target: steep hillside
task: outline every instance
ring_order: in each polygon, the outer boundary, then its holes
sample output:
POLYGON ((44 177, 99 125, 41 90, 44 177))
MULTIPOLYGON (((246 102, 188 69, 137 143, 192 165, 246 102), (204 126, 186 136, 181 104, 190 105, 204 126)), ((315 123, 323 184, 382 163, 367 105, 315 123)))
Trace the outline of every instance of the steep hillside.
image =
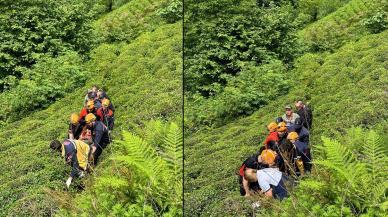
MULTIPOLYGON (((63 159, 49 150, 49 142, 54 139, 65 139, 69 115, 73 112, 78 112, 82 107, 85 92, 91 85, 96 84, 105 89, 116 107, 116 125, 113 135, 115 140, 122 139, 122 132, 135 129, 141 135, 143 125, 151 120, 156 119, 169 123, 171 121, 180 122, 177 118, 181 112, 181 74, 182 70, 181 43, 182 39, 181 32, 182 27, 181 23, 167 24, 159 17, 153 17, 161 24, 154 27, 150 33, 141 28, 136 36, 126 42, 110 44, 101 44, 91 52, 91 59, 82 65, 83 70, 90 72, 83 87, 68 91, 66 95, 44 110, 32 113, 28 117, 19 119, 3 127, 0 133, 0 155, 2 159, 1 166, 7 172, 0 175, 0 216, 50 216, 55 214, 61 205, 57 200, 76 198, 80 194, 87 194, 74 187, 68 192, 63 192, 64 182, 70 168, 63 163, 63 159), (55 199, 52 194, 60 195, 55 199)), ((103 152, 102 167, 97 167, 94 176, 87 177, 85 188, 93 188, 93 180, 100 175, 102 169, 110 170, 112 165, 103 164, 109 156, 121 155, 119 144, 115 142, 103 152)), ((121 6, 131 13, 129 5, 144 2, 139 0, 121 6)), ((75 186, 83 185, 81 181, 76 181, 75 186)), ((156 6, 151 10, 158 10, 156 6)), ((116 10, 122 13, 120 8, 116 10)), ((134 178, 137 174, 132 174, 134 178)))
MULTIPOLYGON (((322 144, 321 136, 325 135, 331 138, 341 139, 352 126, 359 126, 376 129, 381 135, 388 130, 387 117, 388 101, 386 88, 388 83, 387 70, 388 48, 388 30, 377 34, 351 32, 355 36, 349 38, 348 31, 346 40, 336 36, 332 39, 340 41, 333 47, 332 53, 306 53, 295 61, 295 68, 288 72, 292 80, 292 87, 289 93, 271 102, 248 117, 238 119, 229 124, 216 128, 207 128, 203 127, 193 133, 187 131, 185 143, 185 212, 187 216, 246 216, 252 214, 251 202, 241 197, 239 191, 237 171, 242 162, 249 156, 256 152, 267 134, 266 125, 282 114, 284 105, 291 104, 297 99, 304 98, 313 108, 314 120, 311 141, 314 159, 324 159, 324 151, 319 151, 313 147, 322 144)), ((335 172, 329 172, 322 166, 315 166, 310 178, 290 191, 296 194, 282 203, 275 201, 262 201, 263 208, 256 215, 271 216, 337 216, 344 212, 348 215, 368 212, 372 215, 382 215, 385 206, 377 203, 363 208, 359 205, 358 198, 352 198, 345 202, 332 198, 341 197, 341 188, 336 188, 336 192, 328 190, 336 185, 345 186, 329 180, 318 182, 320 176, 327 177, 335 176, 335 172)), ((302 32, 302 37, 311 34, 323 34, 322 42, 330 44, 332 29, 328 27, 333 18, 346 15, 349 7, 353 8, 358 1, 352 1, 338 11, 307 27, 302 32)), ((385 163, 387 149, 387 140, 386 135, 381 141, 382 155, 385 163)), ((190 112, 190 108, 186 108, 185 112, 190 112)))
POLYGON ((376 0, 352 0, 334 12, 308 26, 299 32, 300 39, 302 40, 309 51, 313 52, 334 51, 349 41, 355 41, 366 35, 371 33, 376 33, 379 31, 379 27, 383 29, 385 28, 384 13, 387 9, 388 5, 386 1, 376 0), (371 20, 375 21, 373 26, 368 24, 371 20))

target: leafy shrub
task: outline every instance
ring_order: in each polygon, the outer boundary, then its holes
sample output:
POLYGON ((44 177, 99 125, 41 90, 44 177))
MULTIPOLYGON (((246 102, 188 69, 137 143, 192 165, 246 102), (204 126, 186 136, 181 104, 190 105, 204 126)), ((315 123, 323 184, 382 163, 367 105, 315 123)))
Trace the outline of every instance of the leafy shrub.
POLYGON ((163 0, 154 1, 144 0, 137 0, 135 1, 130 1, 126 4, 120 7, 108 14, 104 16, 96 22, 94 24, 96 34, 99 38, 98 40, 108 43, 125 41, 123 42, 129 42, 139 36, 142 32, 151 31, 153 30, 161 24, 161 19, 156 16, 156 11, 167 1, 163 0))
POLYGON ((335 0, 301 0, 297 2, 298 6, 298 18, 302 20, 304 24, 307 24, 318 20, 321 19, 331 13, 336 11, 336 10, 344 5, 350 1, 351 0, 339 0, 341 1, 335 0), (305 17, 302 19, 300 18, 305 17))
POLYGON ((183 16, 183 1, 181 0, 173 0, 171 1, 170 1, 162 8, 157 11, 157 15, 161 16, 164 19, 169 23, 174 23, 182 20, 183 16))
POLYGON ((94 4, 97 4, 100 9, 99 10, 103 13, 107 12, 111 12, 111 11, 119 8, 123 5, 129 2, 131 0, 99 0, 94 4))
POLYGON ((370 17, 366 19, 363 21, 363 25, 364 25, 368 28, 371 33, 378 33, 383 31, 387 29, 388 25, 387 16, 386 11, 380 10, 378 11, 370 17))
POLYGON ((329 51, 331 52, 339 48, 347 42, 359 39, 369 33, 363 24, 363 20, 367 19, 377 12, 384 4, 382 1, 352 0, 347 4, 327 16, 308 26, 299 32, 300 37, 307 47, 306 49, 311 52, 318 52, 329 51))
POLYGON ((19 78, 23 75, 24 68, 28 68, 35 64, 42 56, 46 56, 57 57, 60 53, 72 50, 84 55, 91 49, 94 43, 94 39, 92 32, 91 24, 94 14, 88 7, 88 1, 84 0, 73 1, 65 0, 54 1, 36 0, 32 1, 28 0, 14 1, 2 1, 0 11, 2 15, 0 21, 0 41, 5 42, 0 44, 0 77, 0 92, 9 85, 9 81, 3 79, 10 75, 19 78))
POLYGON ((23 72, 23 76, 17 86, 0 94, 0 99, 3 103, 3 108, 0 112, 0 120, 5 121, 13 121, 21 118, 37 109, 43 109, 56 100, 66 95, 70 91, 76 88, 83 86, 89 74, 83 70, 81 65, 82 61, 79 55, 74 52, 69 52, 56 58, 46 57, 41 57, 39 61, 30 69, 25 69, 23 72))
POLYGON ((236 116, 250 114, 256 109, 265 105, 270 101, 283 94, 289 89, 285 77, 285 69, 291 65, 294 58, 299 55, 299 47, 295 36, 296 26, 293 14, 295 8, 284 2, 266 7, 259 7, 255 1, 234 1, 226 0, 214 2, 203 1, 199 3, 190 1, 186 4, 185 25, 185 94, 188 101, 187 114, 189 125, 221 125, 236 116))
POLYGON ((234 119, 236 116, 245 115, 249 115, 259 108, 269 103, 269 102, 286 93, 290 87, 290 81, 287 77, 284 66, 281 61, 273 61, 273 62, 259 66, 246 64, 242 69, 239 75, 229 78, 227 84, 221 93, 208 99, 198 95, 188 98, 190 100, 188 104, 189 110, 187 117, 187 122, 192 123, 196 125, 200 124, 211 125, 219 125, 234 119))
POLYGON ((298 53, 298 50, 294 33, 295 29, 292 13, 292 8, 288 6, 263 9, 255 5, 253 1, 226 1, 214 8, 211 7, 213 3, 209 2, 203 2, 199 4, 187 2, 187 16, 185 34, 185 62, 186 64, 185 75, 186 84, 185 89, 188 94, 198 93, 205 97, 213 96, 220 93, 228 81, 228 78, 238 75, 245 64, 262 64, 277 58, 289 64, 298 53), (213 18, 214 13, 219 15, 213 18), (207 16, 210 18, 198 19, 207 16), (223 4, 229 4, 223 8, 223 4))

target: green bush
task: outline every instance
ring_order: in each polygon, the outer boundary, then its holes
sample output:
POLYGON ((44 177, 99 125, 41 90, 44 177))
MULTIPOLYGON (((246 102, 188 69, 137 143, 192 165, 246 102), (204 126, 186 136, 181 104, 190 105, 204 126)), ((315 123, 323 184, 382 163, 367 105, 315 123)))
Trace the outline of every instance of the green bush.
MULTIPOLYGON (((384 1, 376 0, 371 1, 367 0, 353 0, 348 3, 334 12, 301 30, 299 33, 301 39, 307 47, 306 49, 311 52, 321 52, 328 51, 332 52, 348 42, 357 40, 369 33, 366 27, 363 25, 364 19, 369 19, 379 11, 381 7, 386 7, 386 3, 384 1)), ((385 30, 383 28, 379 31, 385 30)))
POLYGON ((295 16, 293 15, 296 11, 286 0, 268 6, 258 6, 256 1, 246 0, 237 1, 231 0, 215 1, 188 2, 185 6, 185 65, 185 96, 188 100, 187 107, 187 117, 188 125, 196 126, 201 125, 221 125, 238 116, 250 114, 255 110, 265 105, 270 101, 287 92, 289 87, 285 74, 286 69, 291 66, 293 59, 300 54, 300 50, 295 33, 296 29, 295 16))
POLYGON ((317 21, 317 20, 321 19, 326 16, 335 11, 350 1, 351 0, 339 0, 341 1, 335 0, 301 0, 297 2, 298 6, 298 19, 303 20, 303 23, 306 24, 317 21))
POLYGON ((98 37, 98 40, 104 42, 108 43, 119 42, 129 42, 139 36, 143 32, 152 31, 157 27, 162 24, 161 18, 156 15, 158 9, 162 7, 166 1, 166 0, 151 1, 147 0, 138 0, 134 1, 130 1, 126 4, 116 9, 110 13, 102 17, 98 21, 94 23, 95 33, 98 37))
POLYGON ((169 23, 174 23, 182 20, 183 16, 183 1, 181 0, 174 0, 167 2, 166 6, 165 6, 157 11, 157 15, 161 16, 164 19, 169 23))
POLYGON ((386 11, 385 11, 381 9, 375 13, 372 17, 364 19, 363 25, 364 25, 368 28, 371 33, 378 33, 383 31, 387 29, 388 26, 387 15, 386 11))
POLYGON ((41 57, 48 56, 55 57, 64 52, 69 51, 75 51, 85 55, 93 47, 94 41, 91 25, 94 15, 94 11, 90 11, 88 7, 90 2, 86 0, 79 0, 75 1, 65 0, 53 1, 39 0, 29 1, 31 0, 11 1, 6 1, 2 1, 0 9, 1 16, 0 21, 0 41, 2 41, 0 48, 0 92, 9 87, 10 83, 7 79, 8 76, 13 76, 18 78, 22 77, 24 69, 33 66, 41 57))
POLYGON ((189 112, 187 112, 187 120, 188 124, 192 123, 194 125, 221 125, 231 120, 235 119, 236 116, 245 115, 249 115, 259 108, 274 100, 279 96, 286 94, 291 86, 291 80, 287 77, 285 67, 281 61, 275 61, 259 66, 247 64, 243 66, 238 76, 231 77, 221 93, 211 98, 205 98, 199 95, 195 95, 187 99, 189 100, 187 105, 189 112))
POLYGON ((205 97, 210 97, 219 94, 228 83, 228 78, 236 76, 241 72, 244 65, 249 64, 257 64, 258 65, 278 59, 283 61, 289 63, 299 54, 296 42, 294 18, 292 7, 286 5, 282 7, 272 7, 267 9, 263 9, 257 6, 254 1, 222 1, 215 7, 211 7, 215 2, 201 2, 199 5, 189 1, 187 4, 185 25, 185 78, 186 82, 185 89, 188 94, 198 93, 205 97), (214 14, 219 15, 214 18, 214 14))
POLYGON ((0 99, 3 103, 3 108, 0 112, 0 121, 5 121, 10 122, 21 119, 23 117, 38 109, 44 109, 56 100, 65 96, 68 92, 72 92, 75 88, 82 87, 89 75, 81 66, 82 62, 81 57, 74 52, 69 52, 56 58, 48 57, 41 57, 39 61, 30 69, 23 70, 23 77, 18 82, 19 84, 13 88, 2 93, 0 93, 0 99))

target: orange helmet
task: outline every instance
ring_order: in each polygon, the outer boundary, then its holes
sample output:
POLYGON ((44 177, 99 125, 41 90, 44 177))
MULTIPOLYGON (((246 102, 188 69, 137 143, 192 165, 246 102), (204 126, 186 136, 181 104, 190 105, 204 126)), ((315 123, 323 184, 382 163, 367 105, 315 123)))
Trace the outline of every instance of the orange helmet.
POLYGON ((89 110, 93 110, 94 108, 94 101, 93 100, 89 100, 87 103, 87 109, 89 110))
POLYGON ((276 156, 276 152, 273 151, 269 149, 264 149, 266 150, 263 150, 260 156, 261 156, 262 161, 268 164, 273 164, 275 160, 276 156))
POLYGON ((107 107, 110 105, 110 100, 106 98, 102 100, 102 106, 106 108, 107 107))
POLYGON ((71 124, 77 124, 79 120, 79 115, 76 113, 72 113, 70 117, 70 120, 71 124))
POLYGON ((292 140, 297 140, 299 137, 297 133, 296 132, 292 132, 288 134, 287 139, 292 140))
POLYGON ((96 116, 92 113, 90 113, 86 115, 85 120, 87 124, 88 124, 96 120, 96 116))
POLYGON ((277 131, 280 132, 286 132, 287 130, 286 123, 284 122, 280 122, 277 127, 277 131))
POLYGON ((271 122, 267 127, 270 132, 275 132, 276 131, 278 126, 277 125, 275 122, 271 122))

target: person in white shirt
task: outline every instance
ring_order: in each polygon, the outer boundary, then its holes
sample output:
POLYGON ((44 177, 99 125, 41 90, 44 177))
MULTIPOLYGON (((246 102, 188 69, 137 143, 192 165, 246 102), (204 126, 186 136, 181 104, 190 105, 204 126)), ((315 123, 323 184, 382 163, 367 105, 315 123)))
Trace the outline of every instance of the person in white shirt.
POLYGON ((269 197, 274 198, 281 200, 287 197, 287 191, 285 187, 284 183, 282 179, 282 174, 277 167, 275 161, 277 157, 277 153, 271 150, 267 149, 261 153, 259 160, 263 163, 269 165, 269 168, 259 169, 261 170, 249 169, 251 168, 246 169, 244 174, 244 178, 250 182, 258 182, 261 189, 261 191, 264 195, 269 197))

